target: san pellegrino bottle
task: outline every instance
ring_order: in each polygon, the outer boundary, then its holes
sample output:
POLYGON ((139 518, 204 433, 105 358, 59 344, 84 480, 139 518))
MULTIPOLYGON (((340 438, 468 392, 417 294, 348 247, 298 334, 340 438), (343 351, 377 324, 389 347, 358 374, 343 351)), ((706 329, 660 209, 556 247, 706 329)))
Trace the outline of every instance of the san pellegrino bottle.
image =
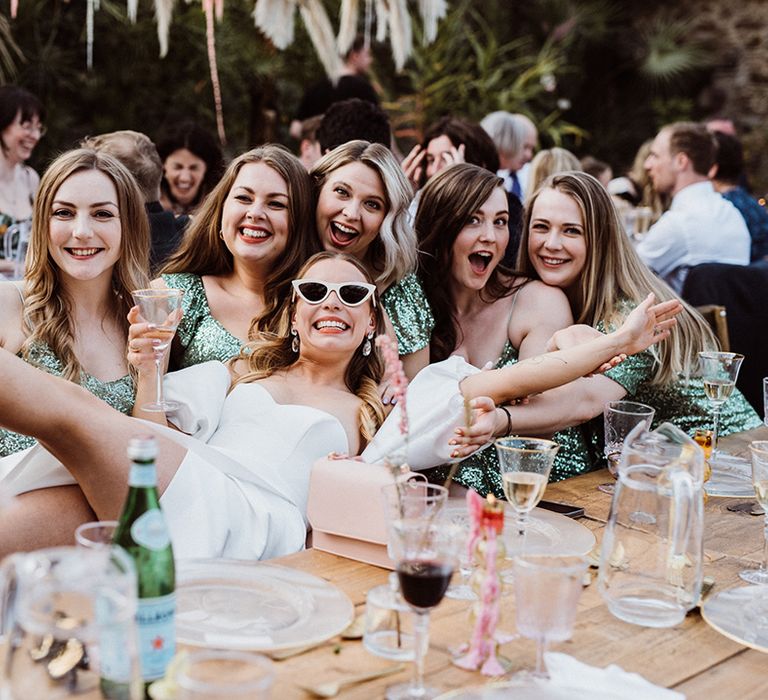
POLYGON ((158 449, 154 436, 141 436, 129 440, 128 456, 132 463, 129 478, 129 492, 112 542, 124 548, 134 560, 138 584, 138 601, 137 620, 139 652, 142 678, 147 683, 163 677, 167 666, 175 653, 175 570, 173 554, 167 523, 160 508, 155 461, 158 449))

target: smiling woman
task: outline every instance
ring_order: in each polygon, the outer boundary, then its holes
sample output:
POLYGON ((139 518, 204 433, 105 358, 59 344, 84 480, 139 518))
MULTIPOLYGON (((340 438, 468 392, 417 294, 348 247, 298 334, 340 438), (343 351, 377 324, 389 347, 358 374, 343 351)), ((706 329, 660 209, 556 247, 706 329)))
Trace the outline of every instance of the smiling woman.
POLYGON ((257 329, 271 331, 279 313, 279 305, 290 293, 290 284, 301 264, 319 247, 314 230, 310 179, 299 160, 281 146, 266 145, 243 154, 233 161, 194 217, 177 252, 169 259, 153 286, 177 288, 185 291, 184 314, 172 346, 171 368, 182 368, 214 359, 224 361, 236 355, 257 329))
MULTIPOLYGON (((146 276, 149 234, 142 196, 130 173, 114 158, 88 149, 79 149, 60 156, 44 174, 36 200, 25 279, 23 283, 0 282, 0 345, 42 369, 80 384, 118 410, 129 413, 133 406, 134 388, 125 357, 130 291, 147 285, 146 276), (123 231, 131 231, 131 236, 123 236, 123 231)), ((34 445, 34 439, 6 431, 0 431, 0 454, 6 455, 34 445)))
POLYGON ((359 140, 349 142, 328 153, 315 165, 310 174, 314 180, 316 197, 316 226, 321 245, 327 251, 337 251, 352 255, 365 265, 375 280, 387 318, 391 324, 407 374, 411 377, 429 361, 428 346, 434 322, 430 309, 414 271, 417 259, 416 238, 407 220, 407 210, 413 195, 412 189, 402 170, 389 149, 381 145, 359 140))

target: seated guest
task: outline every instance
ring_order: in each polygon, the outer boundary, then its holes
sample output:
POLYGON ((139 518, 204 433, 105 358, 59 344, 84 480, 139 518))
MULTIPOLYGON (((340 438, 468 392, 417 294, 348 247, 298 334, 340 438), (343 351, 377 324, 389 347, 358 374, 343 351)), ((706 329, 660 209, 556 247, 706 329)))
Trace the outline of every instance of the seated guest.
POLYGON ((554 147, 550 149, 544 149, 538 152, 531 162, 526 190, 526 199, 530 198, 546 179, 552 175, 567 171, 577 171, 582 170, 579 160, 569 150, 558 147, 554 147))
POLYGON ((383 145, 358 140, 346 143, 325 155, 310 173, 315 185, 316 206, 315 219, 320 245, 327 251, 336 251, 350 254, 367 266, 381 295, 381 302, 397 342, 408 376, 412 377, 429 362, 429 341, 435 321, 415 272, 417 260, 416 237, 407 219, 408 208, 413 194, 411 187, 391 151, 383 145))
POLYGON ((743 180, 744 170, 743 155, 741 145, 736 137, 717 131, 713 134, 717 142, 717 153, 711 176, 712 183, 715 189, 738 209, 745 221, 751 238, 751 248, 750 261, 754 262, 768 256, 768 211, 762 206, 742 187, 738 183, 743 180))
POLYGON ((182 368, 210 360, 225 361, 238 353, 258 323, 268 331, 276 321, 280 303, 290 294, 290 283, 301 265, 318 247, 313 224, 311 180, 298 159, 281 146, 265 145, 235 159, 195 215, 179 247, 162 270, 161 276, 152 285, 185 290, 183 303, 184 313, 171 348, 171 368, 182 368))
MULTIPOLYGON (((575 322, 591 328, 581 328, 588 334, 616 327, 650 290, 660 300, 678 299, 671 289, 649 271, 639 258, 623 229, 607 191, 593 178, 583 173, 565 173, 551 177, 528 204, 519 264, 521 273, 562 289, 569 299, 575 322)), ((539 430, 548 425, 551 430, 582 423, 600 415, 606 402, 626 398, 650 405, 656 410, 655 423, 670 421, 691 435, 698 428, 711 428, 711 408, 698 375, 697 352, 716 349, 716 341, 708 325, 690 306, 685 304, 673 336, 650 351, 639 354, 600 376, 582 379, 531 399, 529 405, 509 407, 515 432, 527 434, 532 426, 539 430)), ((757 427, 762 422, 739 391, 735 390, 722 409, 720 431, 724 435, 757 427)))
POLYGON ((24 89, 13 85, 0 86, 0 272, 14 270, 13 260, 3 260, 7 251, 13 256, 15 242, 8 245, 3 237, 8 228, 17 224, 29 225, 31 217, 35 193, 38 186, 39 176, 33 169, 25 164, 45 131, 43 124, 45 113, 43 106, 36 96, 24 89))
MULTIPOLYGON (((419 244, 419 275, 435 318, 435 325, 430 344, 430 360, 435 363, 458 353, 474 366, 510 366, 523 359, 541 354, 553 333, 573 323, 568 298, 561 290, 517 275, 501 264, 508 243, 507 202, 501 179, 491 172, 470 164, 458 164, 445 169, 429 180, 423 191, 415 226, 419 244)), ((464 461, 453 479, 461 485, 485 492, 491 484, 497 497, 503 494, 495 448, 491 446, 464 461)), ((590 470, 592 465, 587 446, 577 430, 556 433, 554 440, 561 444, 551 477, 556 480, 590 470)), ((443 468, 429 474, 428 479, 442 482, 447 478, 448 468, 443 468)))
POLYGON ((142 193, 149 220, 151 237, 150 262, 150 269, 155 272, 179 245, 183 232, 189 221, 189 217, 185 215, 175 217, 171 212, 165 211, 159 201, 160 195, 160 185, 163 174, 163 166, 154 143, 144 134, 139 132, 124 130, 88 137, 81 142, 81 146, 110 154, 121 162, 133 175, 142 193))
MULTIPOLYGON (((191 436, 165 426, 165 415, 157 414, 158 424, 140 423, 105 407, 77 386, 35 371, 7 352, 0 351, 0 425, 38 437, 50 452, 38 447, 21 470, 12 469, 1 485, 21 495, 15 508, 0 513, 0 554, 70 541, 74 528, 85 520, 116 518, 126 494, 126 447, 139 428, 156 436, 159 442, 158 483, 176 557, 225 557, 256 559, 284 555, 303 548, 306 536, 306 506, 311 465, 331 451, 358 454, 378 429, 398 433, 399 416, 388 422, 376 389, 382 373, 382 360, 368 338, 383 330, 383 318, 371 277, 363 265, 346 255, 321 253, 304 264, 296 281, 294 297, 282 310, 278 333, 256 338, 250 349, 228 368, 217 362, 186 369, 167 379, 169 391, 184 403, 183 410, 168 418, 191 436), (47 397, 26 411, 30 395, 47 397), (327 320, 337 325, 331 332, 327 320)), ((618 331, 566 351, 559 351, 495 371, 481 372, 454 358, 437 371, 425 370, 424 390, 409 397, 410 410, 439 411, 444 403, 469 401, 473 416, 466 428, 461 410, 449 421, 448 430, 458 429, 456 449, 462 457, 486 440, 506 417, 493 406, 551 387, 591 371, 621 353, 637 352, 665 336, 674 322, 674 305, 652 306, 649 297, 618 331)), ((132 332, 131 358, 138 370, 140 391, 153 384, 152 338, 132 332)))
POLYGON ((672 194, 673 199, 670 208, 649 230, 636 247, 641 259, 679 293, 689 267, 706 262, 718 262, 748 265, 750 258, 750 236, 743 218, 732 204, 719 196, 707 178, 715 159, 715 140, 702 124, 680 122, 664 127, 655 138, 645 165, 657 192, 672 194))
MULTIPOLYGON (((55 160, 44 173, 36 199, 24 282, 0 282, 0 345, 32 365, 80 385, 119 411, 130 414, 134 401, 134 386, 125 357, 128 330, 127 313, 132 305, 131 290, 147 287, 148 225, 141 194, 128 170, 112 157, 86 148, 67 152, 55 160)), ((34 438, 0 429, 0 455, 4 456, 34 445, 34 438)), ((45 401, 45 396, 28 393, 34 406, 45 401)))
POLYGON ((204 198, 213 188, 221 175, 223 162, 221 151, 214 137, 206 130, 193 123, 185 123, 176 127, 158 141, 157 150, 163 162, 164 175, 161 185, 161 201, 163 208, 177 215, 193 214, 204 198))
POLYGON ((322 117, 317 133, 321 154, 324 155, 338 146, 354 140, 363 140, 373 143, 379 143, 389 148, 391 147, 391 129, 388 116, 378 105, 357 98, 353 98, 332 104, 322 117))

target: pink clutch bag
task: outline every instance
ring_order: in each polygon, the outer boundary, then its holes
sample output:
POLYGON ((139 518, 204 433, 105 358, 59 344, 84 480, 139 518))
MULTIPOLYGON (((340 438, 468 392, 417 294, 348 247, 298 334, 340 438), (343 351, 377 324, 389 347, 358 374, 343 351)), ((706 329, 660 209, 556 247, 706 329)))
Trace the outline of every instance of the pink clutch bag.
POLYGON ((392 483, 394 478, 389 468, 381 464, 369 464, 353 460, 337 460, 321 459, 314 463, 311 474, 307 511, 308 519, 312 527, 312 547, 338 555, 389 569, 395 568, 387 553, 387 534, 382 487, 392 483))

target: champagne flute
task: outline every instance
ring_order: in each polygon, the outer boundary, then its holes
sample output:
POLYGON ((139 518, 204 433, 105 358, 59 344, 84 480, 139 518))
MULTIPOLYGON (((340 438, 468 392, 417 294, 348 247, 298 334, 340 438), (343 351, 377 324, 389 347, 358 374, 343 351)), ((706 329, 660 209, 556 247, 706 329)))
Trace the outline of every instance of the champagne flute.
POLYGON ((739 572, 741 578, 749 583, 763 585, 768 584, 768 441, 753 441, 750 445, 753 481, 756 497, 765 512, 764 531, 764 541, 763 560, 758 569, 750 569, 739 572))
POLYGON ((549 440, 534 438, 505 438, 496 439, 495 443, 499 459, 503 489, 506 497, 518 516, 517 522, 518 532, 524 546, 526 529, 530 511, 538 504, 544 493, 555 456, 559 448, 558 444, 549 440))
POLYGON ((154 326, 150 333, 158 341, 154 347, 156 374, 156 401, 152 403, 141 405, 142 410, 153 412, 164 412, 178 408, 179 403, 172 401, 165 401, 163 394, 163 372, 162 364, 164 355, 174 336, 182 315, 182 308, 183 290, 171 289, 143 289, 132 292, 134 302, 138 305, 140 314, 145 321, 154 326))
POLYGON ((409 698, 433 698, 441 693, 438 689, 425 686, 423 680, 425 652, 428 648, 430 611, 440 603, 446 592, 455 568, 458 540, 455 529, 440 518, 435 519, 428 516, 412 519, 404 519, 394 525, 396 532, 396 569, 402 596, 414 613, 414 674, 411 682, 392 686, 386 690, 387 700, 397 700, 409 698))
POLYGON ((740 367, 745 355, 725 352, 698 352, 700 372, 706 394, 713 409, 712 461, 716 461, 718 454, 718 431, 720 412, 722 406, 734 390, 740 367))

